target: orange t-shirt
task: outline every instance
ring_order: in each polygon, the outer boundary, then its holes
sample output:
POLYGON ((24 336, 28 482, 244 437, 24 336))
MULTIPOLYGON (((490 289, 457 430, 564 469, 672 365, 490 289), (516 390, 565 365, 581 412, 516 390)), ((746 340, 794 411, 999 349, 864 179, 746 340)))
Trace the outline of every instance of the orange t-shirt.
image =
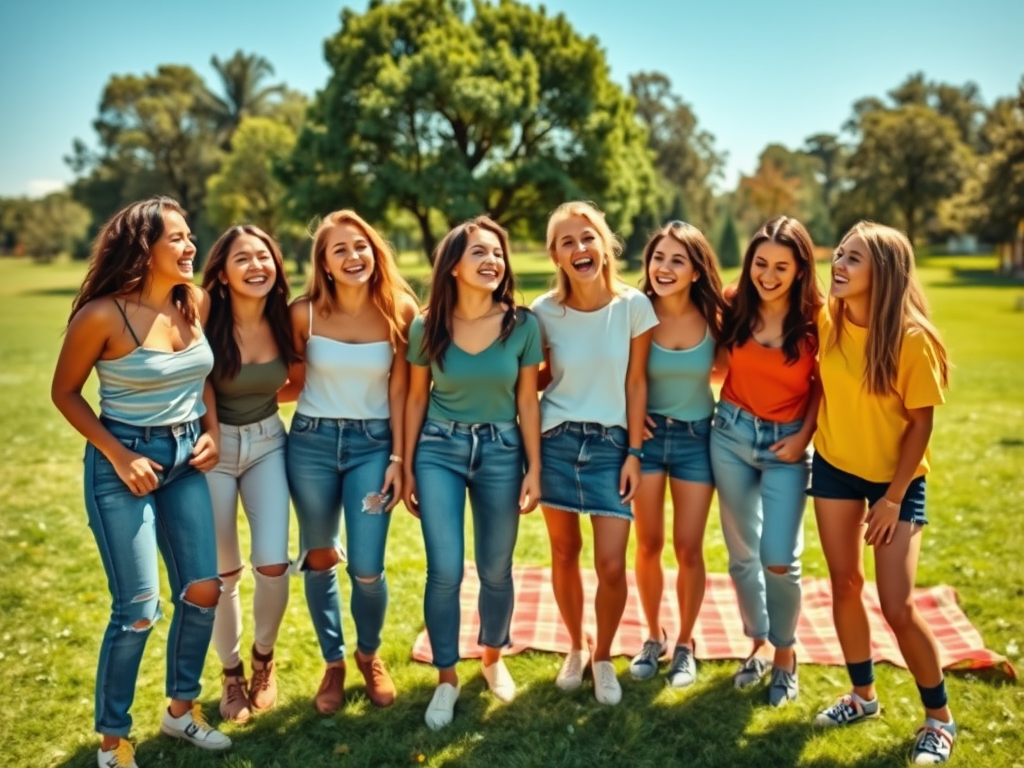
POLYGON ((802 343, 799 358, 792 364, 787 364, 784 350, 763 346, 750 337, 742 346, 736 344, 729 353, 729 366, 721 392, 721 399, 738 406, 764 420, 786 423, 801 419, 805 414, 815 367, 815 354, 812 343, 802 343))

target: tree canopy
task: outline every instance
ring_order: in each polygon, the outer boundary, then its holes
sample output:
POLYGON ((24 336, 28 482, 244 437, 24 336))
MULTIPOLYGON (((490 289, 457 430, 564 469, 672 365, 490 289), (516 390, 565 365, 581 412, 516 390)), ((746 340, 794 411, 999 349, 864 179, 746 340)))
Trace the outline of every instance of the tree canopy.
POLYGON ((332 71, 328 85, 318 94, 285 174, 295 210, 305 217, 340 207, 354 207, 370 218, 383 218, 392 207, 407 210, 419 224, 424 247, 430 253, 437 239, 432 214, 439 213, 449 225, 486 211, 504 225, 541 233, 548 211, 567 199, 590 198, 604 209, 613 228, 624 230, 640 208, 643 191, 653 186, 651 161, 629 97, 610 79, 605 56, 596 39, 579 36, 564 15, 549 16, 545 10, 511 0, 473 2, 472 13, 455 0, 401 0, 391 3, 372 3, 364 14, 345 8, 340 31, 325 43, 325 54, 332 71))

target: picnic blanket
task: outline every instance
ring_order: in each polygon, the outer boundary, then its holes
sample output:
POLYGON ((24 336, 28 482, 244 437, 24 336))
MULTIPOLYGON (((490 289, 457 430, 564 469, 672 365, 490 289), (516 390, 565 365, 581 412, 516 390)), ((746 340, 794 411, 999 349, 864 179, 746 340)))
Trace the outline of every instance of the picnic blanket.
MULTIPOLYGON (((1013 679, 1016 671, 1006 658, 985 648, 980 634, 959 607, 955 590, 946 585, 914 590, 914 602, 936 637, 943 669, 969 670, 996 667, 1013 679)), ((513 645, 505 652, 513 654, 528 650, 566 653, 570 647, 570 639, 560 619, 552 590, 550 569, 536 566, 517 566, 513 570, 516 600, 510 633, 513 645)), ((695 627, 696 655, 699 659, 744 659, 750 650, 750 640, 744 636, 733 585, 727 574, 709 574, 704 601, 695 627)), ((801 662, 843 666, 844 660, 832 623, 830 582, 823 578, 804 578, 802 611, 797 632, 797 652, 801 662)), ((461 596, 461 624, 459 647, 461 658, 479 658, 483 650, 477 643, 479 620, 477 609, 479 582, 474 564, 466 561, 461 596)), ((633 572, 628 571, 629 592, 624 614, 612 647, 612 655, 632 656, 640 650, 647 633, 633 572)), ((884 661, 906 668, 894 635, 884 622, 875 584, 867 583, 864 595, 871 626, 873 659, 877 662, 884 661)), ((678 630, 678 614, 674 586, 677 572, 666 568, 661 613, 667 636, 674 639, 678 630)), ((595 631, 592 607, 597 584, 595 572, 584 569, 585 631, 592 637, 595 631)), ((425 631, 419 633, 411 654, 416 661, 430 662, 433 654, 425 631)))

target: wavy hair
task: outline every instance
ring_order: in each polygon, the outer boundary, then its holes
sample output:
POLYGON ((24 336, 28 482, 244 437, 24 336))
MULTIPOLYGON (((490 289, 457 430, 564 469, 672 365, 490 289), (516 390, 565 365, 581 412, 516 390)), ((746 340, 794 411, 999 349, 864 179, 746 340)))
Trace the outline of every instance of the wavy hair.
MULTIPOLYGON (((623 244, 610 228, 603 213, 592 203, 584 201, 572 201, 561 204, 550 215, 547 226, 546 243, 551 256, 556 257, 556 237, 558 225, 575 216, 584 217, 597 232, 602 246, 602 272, 607 288, 614 293, 618 293, 620 285, 618 277, 617 261, 623 251, 623 244)), ((563 270, 557 269, 555 280, 555 300, 563 305, 570 295, 572 285, 563 270)))
POLYGON ((321 221, 313 234, 310 275, 305 295, 321 317, 327 317, 334 307, 335 299, 332 280, 329 276, 325 265, 328 231, 335 226, 349 224, 361 230, 368 241, 372 250, 375 264, 369 282, 369 288, 372 301, 389 324, 391 344, 395 345, 406 341, 400 317, 400 297, 405 294, 418 304, 416 294, 405 279, 399 274, 396 255, 391 247, 378 232, 352 209, 342 209, 328 214, 321 221))
POLYGON ((219 237, 210 250, 204 272, 202 287, 210 294, 210 310, 206 326, 206 335, 213 351, 218 374, 226 378, 235 378, 241 369, 241 353, 235 334, 232 291, 220 281, 233 245, 239 236, 250 235, 262 241, 273 259, 276 272, 274 284, 266 299, 263 314, 270 328, 280 354, 287 366, 299 360, 295 351, 288 306, 290 290, 280 250, 275 240, 258 227, 250 224, 232 226, 219 237))
POLYGON ((645 246, 643 253, 643 271, 640 288, 653 302, 657 300, 656 292, 650 284, 649 271, 652 258, 665 238, 671 238, 681 245, 699 278, 691 284, 690 297, 707 323, 712 337, 717 344, 721 338, 721 326, 724 303, 721 279, 716 256, 705 236, 698 228, 681 221, 672 221, 657 230, 645 246))
POLYGON ((816 346, 817 342, 816 314, 825 303, 816 277, 812 240, 805 227, 798 220, 785 216, 779 216, 765 223, 752 238, 746 250, 735 294, 726 300, 722 331, 722 344, 730 350, 737 345, 741 346, 751 338, 758 315, 760 297, 750 275, 756 253, 761 244, 768 242, 776 243, 789 249, 795 262, 797 273, 789 292, 789 307, 783 323, 783 349, 787 365, 795 364, 800 357, 802 345, 809 343, 816 346))
MULTIPOLYGON (((897 229, 869 221, 860 221, 840 240, 840 245, 853 235, 860 236, 868 248, 872 267, 869 318, 864 377, 869 393, 882 395, 892 392, 896 383, 903 340, 908 331, 915 330, 923 334, 931 344, 938 363, 941 385, 948 388, 950 368, 949 357, 938 332, 930 320, 926 299, 915 273, 913 246, 905 234, 897 229)), ((829 310, 833 323, 827 343, 828 349, 840 343, 845 314, 845 301, 830 296, 829 310)))
POLYGON ((507 231, 486 215, 480 215, 459 225, 446 234, 434 251, 433 266, 427 306, 424 311, 424 333, 422 343, 422 350, 431 363, 435 363, 443 371, 444 355, 453 339, 452 320, 458 297, 457 281, 452 273, 467 250, 469 237, 473 233, 481 230, 491 232, 498 238, 505 265, 505 271, 499 284, 492 293, 493 301, 508 306, 501 323, 500 341, 504 343, 512 333, 518 321, 520 310, 530 311, 517 306, 515 299, 515 278, 511 263, 507 231))
MULTIPOLYGON (((92 244, 88 269, 81 288, 73 301, 69 321, 90 301, 107 296, 122 296, 140 289, 149 273, 150 250, 163 234, 165 228, 164 213, 175 212, 186 218, 185 210, 173 198, 158 196, 130 204, 119 210, 103 225, 92 244)), ((174 286, 171 293, 173 303, 191 326, 198 321, 198 306, 189 285, 183 284, 174 286)))

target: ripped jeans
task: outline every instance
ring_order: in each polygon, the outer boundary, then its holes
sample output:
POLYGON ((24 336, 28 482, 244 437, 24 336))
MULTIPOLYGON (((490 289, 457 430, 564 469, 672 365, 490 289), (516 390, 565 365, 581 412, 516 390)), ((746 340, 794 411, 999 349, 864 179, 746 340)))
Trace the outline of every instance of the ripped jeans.
POLYGON ((381 633, 388 603, 388 589, 384 571, 384 552, 392 513, 382 511, 379 496, 391 451, 391 428, 389 419, 331 419, 310 417, 296 412, 289 431, 286 458, 288 482, 297 517, 300 541, 299 566, 303 572, 306 600, 324 661, 330 663, 346 658, 341 618, 341 601, 336 567, 321 571, 310 570, 305 560, 311 549, 340 549, 339 530, 342 513, 345 519, 348 571, 352 585, 351 612, 356 628, 358 650, 365 655, 373 655, 381 645, 381 633))
POLYGON ((187 463, 199 432, 198 420, 168 427, 140 427, 104 419, 104 425, 128 449, 154 460, 164 468, 156 473, 160 484, 154 492, 137 498, 119 478, 109 460, 90 443, 86 445, 84 473, 85 502, 89 521, 105 569, 112 600, 110 619, 101 644, 95 690, 95 728, 100 734, 127 737, 132 726, 131 709, 141 660, 152 625, 160 617, 158 548, 166 565, 174 609, 168 633, 166 667, 166 696, 188 701, 199 697, 201 677, 212 633, 215 609, 201 608, 184 601, 182 597, 189 585, 203 580, 218 579, 215 536, 210 495, 205 477, 187 463))

